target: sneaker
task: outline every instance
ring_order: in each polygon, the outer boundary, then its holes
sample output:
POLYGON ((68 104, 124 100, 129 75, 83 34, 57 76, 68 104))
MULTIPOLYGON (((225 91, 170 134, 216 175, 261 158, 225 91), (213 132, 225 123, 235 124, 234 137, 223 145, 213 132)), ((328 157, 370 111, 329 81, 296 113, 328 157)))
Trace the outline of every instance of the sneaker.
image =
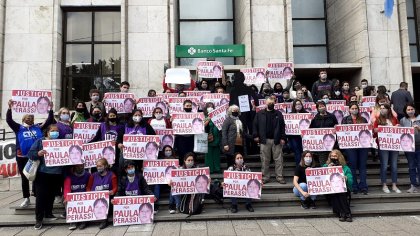
POLYGON ((347 214, 346 217, 346 221, 349 222, 353 222, 351 214, 347 214))
POLYGON ((396 193, 401 193, 401 191, 397 188, 399 187, 396 187, 391 189, 396 193))
POLYGON ((66 213, 62 213, 64 214, 61 214, 57 217, 60 219, 66 219, 66 213))
POLYGON ((413 193, 417 192, 417 190, 415 186, 413 185, 411 185, 410 189, 409 189, 405 192, 409 193, 413 193))
POLYGON ((61 204, 63 200, 61 196, 56 196, 54 202, 54 204, 61 204))
POLYGON ((20 205, 21 208, 25 208, 29 206, 30 202, 30 198, 25 198, 24 200, 20 205))
POLYGON ((311 209, 316 209, 317 208, 315 202, 316 201, 311 199, 310 202, 309 206, 310 206, 311 209))
POLYGON ((107 220, 103 221, 102 221, 99 226, 99 229, 103 229, 106 228, 108 223, 107 224, 107 220))
POLYGON ((176 210, 174 209, 170 209, 169 212, 171 214, 175 214, 176 212, 176 210))
POLYGON ((250 212, 254 212, 254 210, 251 204, 246 204, 246 209, 250 212))
POLYGON ((304 209, 309 209, 309 207, 306 200, 301 200, 301 207, 304 209))
POLYGON ((36 221, 35 225, 34 226, 35 231, 36 230, 40 230, 42 227, 42 221, 36 221))
POLYGON ((78 228, 80 229, 78 230, 82 230, 86 228, 87 227, 87 223, 86 222, 82 222, 80 223, 78 228))
POLYGON ((75 230, 77 228, 77 224, 75 223, 71 223, 68 229, 71 230, 75 230))
POLYGON ((286 184, 286 182, 284 178, 282 177, 278 177, 276 178, 277 182, 279 182, 281 184, 286 184))
POLYGON ((238 208, 237 205, 232 205, 230 210, 232 214, 233 213, 237 213, 238 212, 238 208))
POLYGON ((57 216, 56 218, 53 214, 48 214, 50 215, 46 215, 44 218, 45 221, 48 222, 57 220, 57 216))
POLYGON ((360 191, 362 192, 361 193, 364 195, 368 195, 368 191, 365 189, 360 191))
POLYGON ((383 186, 382 190, 383 190, 384 193, 390 193, 390 191, 388 187, 387 186, 383 186))

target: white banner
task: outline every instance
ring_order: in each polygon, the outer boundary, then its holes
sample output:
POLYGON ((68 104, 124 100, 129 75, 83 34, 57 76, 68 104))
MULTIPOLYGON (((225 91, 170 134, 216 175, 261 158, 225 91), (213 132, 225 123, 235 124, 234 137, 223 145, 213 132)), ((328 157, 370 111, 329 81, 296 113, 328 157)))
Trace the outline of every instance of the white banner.
POLYGON ((171 191, 172 195, 190 194, 199 193, 209 193, 210 183, 210 171, 208 167, 203 168, 185 169, 173 169, 171 173, 171 191))
POLYGON ((139 160, 156 160, 158 156, 160 140, 158 135, 123 135, 123 143, 124 147, 123 152, 124 159, 139 160))
POLYGON ((60 166, 71 165, 82 164, 83 154, 83 150, 82 146, 83 144, 83 140, 69 139, 61 139, 59 140, 42 140, 43 150, 47 151, 44 157, 45 165, 50 167, 51 166, 60 166))
POLYGON ((311 195, 316 195, 331 194, 338 193, 347 192, 346 180, 345 180, 343 171, 342 166, 335 166, 333 167, 312 168, 308 168, 305 170, 308 189, 308 193, 311 195))
POLYGON ((109 206, 109 191, 93 191, 91 192, 68 193, 67 197, 66 214, 66 223, 81 222, 85 222, 108 219, 107 218, 109 206))
POLYGON ((256 199, 261 199, 262 181, 262 172, 250 172, 228 171, 224 171, 223 197, 247 198, 256 199))
POLYGON ((154 213, 154 195, 143 195, 141 196, 135 196, 115 197, 113 200, 113 225, 116 226, 126 225, 145 224, 149 224, 153 223, 154 213))

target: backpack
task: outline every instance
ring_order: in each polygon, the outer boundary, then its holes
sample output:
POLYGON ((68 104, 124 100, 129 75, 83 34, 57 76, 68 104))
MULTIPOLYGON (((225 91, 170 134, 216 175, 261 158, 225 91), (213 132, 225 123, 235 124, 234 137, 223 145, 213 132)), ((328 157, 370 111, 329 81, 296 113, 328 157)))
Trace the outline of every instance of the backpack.
POLYGON ((185 214, 192 215, 196 215, 201 213, 203 209, 204 203, 204 194, 189 194, 187 195, 183 195, 181 199, 181 203, 179 208, 180 212, 185 214))
POLYGON ((221 204, 223 204, 223 189, 219 180, 215 179, 213 183, 210 184, 210 189, 209 194, 207 194, 205 195, 205 199, 213 199, 216 203, 221 204))

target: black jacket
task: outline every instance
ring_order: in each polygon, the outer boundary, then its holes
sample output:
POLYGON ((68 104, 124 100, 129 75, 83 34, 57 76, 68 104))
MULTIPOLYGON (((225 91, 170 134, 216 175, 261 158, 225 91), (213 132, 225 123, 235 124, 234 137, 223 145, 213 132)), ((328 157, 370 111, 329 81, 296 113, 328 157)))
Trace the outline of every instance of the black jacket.
POLYGON ((336 124, 337 126, 338 122, 336 118, 333 114, 327 112, 327 115, 323 116, 321 116, 318 112, 316 115, 313 120, 312 120, 309 128, 333 128, 336 124))
MULTIPOLYGON (((258 137, 260 139, 260 143, 265 144, 266 144, 266 124, 267 110, 265 109, 257 113, 254 119, 253 126, 253 136, 254 138, 258 137)), ((275 111, 275 118, 276 120, 274 130, 274 143, 275 145, 279 144, 281 139, 286 140, 285 128, 285 124, 284 119, 282 113, 276 110, 275 111)))
MULTIPOLYGON (((154 195, 153 191, 150 190, 148 185, 146 181, 143 176, 144 175, 138 174, 137 174, 139 178, 139 188, 141 192, 141 195, 154 195)), ((126 175, 123 175, 120 179, 119 183, 118 184, 118 190, 116 195, 119 196, 123 196, 127 195, 125 193, 126 187, 128 183, 128 179, 126 175)))

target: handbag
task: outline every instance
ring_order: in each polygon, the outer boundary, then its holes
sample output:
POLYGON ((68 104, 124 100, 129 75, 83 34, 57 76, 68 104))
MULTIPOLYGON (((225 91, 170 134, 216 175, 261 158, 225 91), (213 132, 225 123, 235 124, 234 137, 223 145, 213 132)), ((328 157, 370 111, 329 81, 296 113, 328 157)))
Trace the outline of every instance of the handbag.
POLYGON ((23 173, 29 181, 34 181, 36 177, 36 175, 40 162, 39 160, 34 161, 34 160, 29 159, 25 166, 23 170, 23 173))

